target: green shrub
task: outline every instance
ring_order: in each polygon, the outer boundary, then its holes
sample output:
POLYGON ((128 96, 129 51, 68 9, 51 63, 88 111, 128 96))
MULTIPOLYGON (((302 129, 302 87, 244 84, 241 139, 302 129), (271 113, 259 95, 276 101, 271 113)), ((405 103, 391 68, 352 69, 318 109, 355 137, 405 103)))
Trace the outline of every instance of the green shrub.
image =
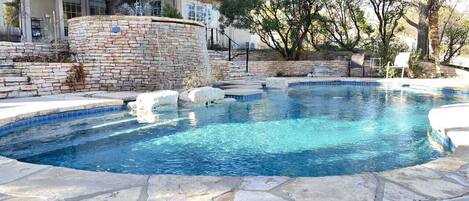
POLYGON ((175 8, 168 4, 167 3, 163 9, 163 17, 174 18, 179 19, 183 19, 183 18, 179 11, 175 8))
POLYGON ((419 78, 424 77, 424 69, 423 67, 418 64, 420 64, 420 60, 419 58, 421 54, 421 49, 419 49, 411 53, 409 67, 408 76, 412 78, 419 78))

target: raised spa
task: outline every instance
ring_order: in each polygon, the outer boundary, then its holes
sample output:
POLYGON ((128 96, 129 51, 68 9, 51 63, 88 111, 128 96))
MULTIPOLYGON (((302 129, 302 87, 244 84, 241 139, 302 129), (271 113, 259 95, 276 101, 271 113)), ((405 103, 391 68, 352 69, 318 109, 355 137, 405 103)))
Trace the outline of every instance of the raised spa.
POLYGON ((467 97, 444 95, 434 95, 395 90, 388 90, 375 86, 295 86, 286 91, 276 90, 268 91, 262 99, 246 102, 235 102, 203 107, 183 107, 158 111, 159 122, 150 124, 139 124, 133 116, 128 115, 126 110, 104 110, 96 112, 82 112, 77 115, 69 115, 55 116, 47 123, 31 126, 24 126, 0 135, 0 155, 17 159, 21 161, 95 171, 106 171, 122 173, 155 174, 254 176, 260 175, 293 176, 314 176, 337 175, 380 171, 420 164, 448 154, 449 150, 428 134, 429 126, 427 116, 430 109, 441 105, 467 101, 467 97))

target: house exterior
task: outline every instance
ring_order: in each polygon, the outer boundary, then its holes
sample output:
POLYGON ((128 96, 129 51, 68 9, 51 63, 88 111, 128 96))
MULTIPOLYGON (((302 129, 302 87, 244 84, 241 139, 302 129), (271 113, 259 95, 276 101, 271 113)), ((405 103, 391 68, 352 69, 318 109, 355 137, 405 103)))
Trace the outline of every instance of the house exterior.
MULTIPOLYGON (((148 10, 145 6, 143 15, 161 16, 164 11, 165 4, 175 8, 180 12, 184 19, 187 19, 201 22, 205 24, 207 28, 207 34, 212 34, 211 29, 218 29, 220 14, 217 8, 222 0, 20 0, 20 18, 20 26, 22 34, 22 41, 27 42, 51 42, 56 38, 60 40, 67 40, 68 30, 67 20, 76 17, 92 15, 124 15, 129 13, 122 13, 125 7, 124 4, 133 6, 135 2, 143 3, 150 5, 148 10)), ((253 36, 246 30, 241 30, 232 28, 228 28, 224 32, 238 44, 246 44, 246 42, 252 42, 253 36)), ((213 38, 218 43, 227 44, 227 38, 222 36, 221 32, 215 31, 215 36, 209 36, 206 38, 213 38)), ((2 16, 3 4, 13 0, 0 0, 0 16, 2 16)), ((3 16, 0 21, 0 27, 4 26, 3 16)))

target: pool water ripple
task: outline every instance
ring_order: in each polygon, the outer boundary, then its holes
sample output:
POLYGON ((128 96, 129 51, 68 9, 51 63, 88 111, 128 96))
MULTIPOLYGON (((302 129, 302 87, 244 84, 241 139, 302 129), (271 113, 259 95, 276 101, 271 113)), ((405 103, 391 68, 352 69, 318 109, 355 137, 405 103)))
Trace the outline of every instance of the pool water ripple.
POLYGON ((136 119, 124 111, 112 112, 102 115, 43 124, 30 128, 22 128, 0 137, 0 155, 15 158, 22 161, 88 170, 143 174, 219 175, 242 176, 274 175, 279 176, 316 176, 339 175, 378 171, 416 165, 447 155, 449 150, 436 144, 427 133, 429 126, 427 116, 430 109, 441 105, 469 101, 467 97, 444 95, 436 95, 388 90, 374 86, 295 86, 286 91, 268 91, 263 99, 253 101, 228 103, 203 107, 186 107, 178 109, 160 111, 158 115, 160 120, 154 124, 139 124, 136 119))

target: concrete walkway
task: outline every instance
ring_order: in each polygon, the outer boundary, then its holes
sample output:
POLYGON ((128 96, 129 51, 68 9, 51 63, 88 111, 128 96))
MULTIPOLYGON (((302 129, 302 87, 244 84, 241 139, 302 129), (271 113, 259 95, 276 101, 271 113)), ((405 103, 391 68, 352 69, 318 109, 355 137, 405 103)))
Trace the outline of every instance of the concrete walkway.
POLYGON ((20 120, 42 115, 44 115, 62 112, 101 107, 108 106, 118 106, 123 105, 123 101, 119 99, 93 98, 84 97, 79 94, 69 94, 67 95, 46 96, 40 97, 19 98, 9 99, 4 99, 0 100, 0 126, 20 120))
MULTIPOLYGON (((467 119, 469 105, 443 107, 430 112, 439 118, 430 118, 434 129, 446 132, 453 142, 458 146, 454 154, 422 165, 376 173, 368 173, 344 176, 289 178, 290 177, 222 177, 159 175, 132 175, 84 171, 50 166, 25 163, 6 158, 0 156, 0 200, 149 200, 159 200, 176 201, 181 200, 256 201, 327 200, 336 201, 349 200, 353 201, 374 200, 378 201, 399 200, 469 200, 469 149, 466 138, 452 138, 451 132, 460 132, 459 128, 468 125, 462 120, 455 124, 448 124, 441 121, 452 117, 456 111, 461 119, 467 119)), ((7 122, 38 115, 79 109, 122 104, 122 100, 99 98, 87 98, 80 95, 64 95, 58 96, 4 100, 0 101, 0 122, 7 122)), ((402 83, 393 80, 383 80, 387 82, 402 83)), ((356 81, 362 81, 367 79, 360 79, 356 81)))

